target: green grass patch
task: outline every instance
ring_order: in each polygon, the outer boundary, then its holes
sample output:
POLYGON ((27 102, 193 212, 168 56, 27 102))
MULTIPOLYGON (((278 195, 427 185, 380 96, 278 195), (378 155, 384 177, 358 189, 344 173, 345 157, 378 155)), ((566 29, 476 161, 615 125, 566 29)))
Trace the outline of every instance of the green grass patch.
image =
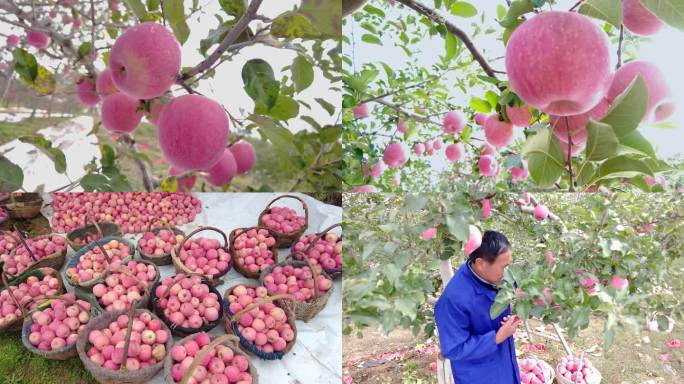
POLYGON ((69 119, 64 117, 51 117, 47 118, 39 117, 34 118, 26 118, 18 122, 0 122, 0 145, 4 144, 19 137, 27 135, 35 134, 38 130, 58 124, 69 119))

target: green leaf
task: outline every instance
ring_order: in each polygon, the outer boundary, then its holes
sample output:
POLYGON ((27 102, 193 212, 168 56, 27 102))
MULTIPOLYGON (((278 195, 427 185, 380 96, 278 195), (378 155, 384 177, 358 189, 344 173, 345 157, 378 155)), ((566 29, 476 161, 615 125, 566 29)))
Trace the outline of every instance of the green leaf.
POLYGON ((462 212, 455 212, 455 213, 447 215, 446 219, 446 223, 449 231, 457 240, 462 241, 466 241, 469 236, 469 226, 468 217, 462 212))
POLYGON ((252 115, 247 118, 257 124, 261 133, 272 142, 275 147, 283 151, 288 151, 293 148, 294 136, 289 130, 277 125, 274 121, 267 117, 256 115, 252 115))
POLYGON ((412 321, 416 319, 417 313, 416 303, 415 300, 401 298, 395 301, 395 306, 397 310, 405 316, 409 317, 412 321))
POLYGON ((667 24, 684 32, 684 0, 641 0, 641 3, 661 20, 667 24))
POLYGON ((219 0, 219 3, 222 9, 228 14, 237 18, 241 17, 244 13, 245 9, 245 4, 244 0, 219 0))
POLYGON ((312 83, 314 79, 314 73, 312 64, 304 56, 298 55, 294 60, 291 67, 293 82, 298 93, 309 87, 312 83))
POLYGON ((423 195, 415 194, 408 194, 410 195, 405 195, 403 205, 403 209, 406 211, 413 212, 418 211, 422 209, 427 205, 428 201, 427 197, 423 195))
POLYGON ((109 179, 105 176, 101 174, 90 173, 83 177, 80 182, 81 186, 84 190, 88 192, 93 191, 110 191, 109 183, 109 179))
POLYGON ((450 60, 454 58, 457 52, 457 48, 459 43, 459 40, 454 36, 450 33, 447 32, 445 39, 446 60, 450 60))
POLYGON ((381 18, 385 18, 385 13, 380 9, 375 7, 370 4, 366 4, 363 8, 364 11, 369 14, 373 14, 380 17, 381 18))
POLYGON ((382 46, 383 45, 381 40, 376 36, 371 34, 363 34, 361 38, 361 40, 367 43, 372 44, 378 45, 382 46))
POLYGON ((603 160, 615 155, 617 150, 618 140, 613 131, 612 127, 606 124, 589 120, 586 128, 588 136, 585 150, 586 158, 593 161, 599 160, 603 160))
POLYGON ((140 21, 147 21, 149 18, 147 11, 143 3, 139 0, 125 0, 125 3, 128 9, 133 12, 140 21))
POLYGON ((321 35, 310 19, 304 15, 294 11, 288 11, 276 17, 271 24, 271 32, 274 36, 289 39, 301 38, 304 39, 318 39, 321 35))
POLYGON ((490 318, 493 319, 497 318, 499 316, 507 309, 508 305, 507 303, 500 303, 502 302, 495 301, 490 308, 490 318))
POLYGON ((563 171, 563 167, 565 163, 564 154, 560 142, 553 134, 550 129, 542 129, 536 134, 528 138, 523 147, 523 155, 528 161, 528 170, 531 177, 539 187, 544 188, 551 186, 557 181, 563 171))
POLYGON ((506 14, 506 8, 504 5, 500 4, 498 4, 496 10, 497 14, 497 18, 502 21, 506 14))
POLYGON ((619 149, 624 153, 634 152, 655 158, 656 156, 655 151, 650 142, 645 138, 642 135, 638 130, 635 130, 630 133, 626 135, 619 138, 619 149))
POLYGON ((161 0, 147 0, 147 7, 148 11, 155 11, 159 9, 160 1, 161 0))
POLYGON ((266 114, 272 117, 276 120, 280 120, 284 121, 288 120, 297 116, 299 112, 299 105, 293 98, 284 95, 280 95, 277 99, 275 105, 269 111, 264 109, 261 104, 257 104, 255 109, 255 113, 266 114))
POLYGON ((47 68, 39 64, 38 68, 37 75, 32 82, 28 82, 22 77, 20 77, 20 81, 35 91, 39 93, 44 95, 51 94, 55 91, 56 85, 56 80, 54 74, 47 68))
POLYGON ((22 169, 17 165, 8 160, 5 156, 0 155, 0 192, 12 192, 17 190, 21 188, 23 184, 24 175, 22 169))
POLYGON ((103 168, 114 167, 115 155, 114 149, 111 146, 104 144, 99 145, 100 152, 102 156, 100 162, 103 168))
POLYGON ((468 18, 477 15, 477 9, 471 4, 467 2, 463 1, 455 1, 450 8, 450 12, 454 15, 463 17, 468 18))
POLYGON ((595 172, 596 168, 595 164, 590 162, 585 162, 577 173, 576 176, 576 181, 578 186, 583 186, 587 184, 592 178, 595 172))
POLYGON ((92 51, 92 44, 89 42, 84 42, 79 46, 78 51, 78 55, 79 59, 81 59, 86 56, 86 55, 92 51))
POLYGON ((322 129, 322 128, 318 122, 316 120, 309 116, 300 116, 301 119, 305 121, 315 129, 318 130, 322 129))
POLYGON ((34 55, 31 54, 27 51, 21 48, 16 48, 13 52, 13 56, 15 64, 14 69, 19 75, 21 79, 29 83, 32 83, 38 75, 38 65, 34 55))
POLYGON ((297 12, 307 17, 313 24, 320 34, 318 38, 339 40, 341 36, 342 11, 339 0, 302 0, 301 4, 297 12))
POLYGON ((186 22, 186 18, 184 13, 183 0, 164 0, 162 3, 162 7, 165 18, 167 19, 176 37, 182 46, 186 42, 190 33, 190 30, 186 22))
POLYGON ((602 180, 616 178, 631 178, 640 175, 648 175, 653 176, 653 172, 642 161, 624 156, 618 156, 607 160, 600 165, 590 184, 596 183, 602 180))
POLYGON ((37 134, 35 135, 23 136, 18 139, 21 142, 33 145, 34 146, 50 158, 54 162, 55 170, 59 173, 66 173, 66 161, 64 153, 60 149, 52 147, 52 142, 44 138, 43 136, 37 134))
POLYGON ((341 136, 342 130, 342 126, 327 126, 319 129, 319 136, 322 143, 332 143, 338 141, 341 136))
POLYGON ((178 182, 176 178, 172 176, 171 176, 164 178, 161 183, 161 191, 164 192, 176 192, 178 187, 178 182))
POLYGON ((260 103, 265 106, 268 111, 274 107, 279 95, 280 83, 275 80, 274 73, 270 65, 265 61, 261 59, 251 59, 242 67, 242 77, 246 93, 258 104, 260 103))
MULTIPOLYGON (((229 31, 232 29, 236 22, 236 20, 233 20, 222 23, 215 29, 211 29, 208 34, 207 38, 200 40, 200 46, 199 50, 202 55, 206 57, 208 49, 212 46, 216 44, 220 44, 225 38, 229 31)), ((243 42, 247 41, 252 38, 253 34, 249 28, 248 28, 239 36, 236 42, 243 42)))
POLYGON ((578 13, 609 22, 611 24, 617 28, 620 28, 622 21, 622 2, 614 0, 584 0, 578 9, 578 13))
POLYGON ((485 100, 475 97, 471 97, 470 104, 470 108, 477 112, 484 113, 489 113, 491 110, 491 106, 487 100, 485 100))
POLYGON ((335 110, 335 106, 327 101, 321 98, 315 98, 314 100, 324 108, 331 116, 334 114, 335 110))
POLYGON ((520 22, 519 17, 534 10, 533 4, 528 0, 514 0, 511 4, 508 11, 503 19, 500 23, 503 27, 507 28, 515 28, 520 22))
POLYGON ((613 127, 614 132, 619 139, 635 130, 638 126, 646 112, 647 108, 648 90, 643 77, 639 75, 621 95, 617 97, 607 115, 600 121, 613 127))

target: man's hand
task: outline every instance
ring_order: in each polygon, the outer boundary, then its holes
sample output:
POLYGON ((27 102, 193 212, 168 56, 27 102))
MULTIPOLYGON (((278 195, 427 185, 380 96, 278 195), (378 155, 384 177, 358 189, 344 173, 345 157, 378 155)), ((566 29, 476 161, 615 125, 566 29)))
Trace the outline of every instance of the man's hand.
POLYGON ((516 315, 511 316, 505 316, 502 320, 500 329, 496 332, 496 344, 500 344, 508 338, 512 336, 516 330, 518 325, 521 323, 521 319, 516 315))

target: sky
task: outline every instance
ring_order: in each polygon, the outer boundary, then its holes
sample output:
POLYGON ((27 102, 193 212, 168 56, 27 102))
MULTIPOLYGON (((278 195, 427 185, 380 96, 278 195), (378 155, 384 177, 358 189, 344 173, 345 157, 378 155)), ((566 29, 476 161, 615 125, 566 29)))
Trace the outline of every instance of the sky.
MULTIPOLYGON (((672 91, 673 99, 677 104, 675 114, 669 120, 677 127, 668 129, 643 125, 638 129, 654 146, 659 159, 665 159, 681 152, 684 141, 684 103, 680 103, 684 98, 684 56, 678 51, 684 42, 684 32, 665 26, 648 41, 643 42, 637 54, 638 59, 655 62, 668 80, 672 91)), ((362 42, 360 38, 364 30, 354 23, 352 17, 348 17, 342 32, 351 40, 354 34, 355 47, 353 57, 356 68, 360 68, 362 64, 383 61, 396 69, 407 67, 405 53, 399 48, 394 46, 395 35, 382 36, 383 47, 362 42)), ((424 39, 419 48, 421 52, 410 59, 428 68, 439 59, 435 55, 444 55, 444 39, 440 36, 424 39)), ((488 35, 481 34, 472 40, 488 60, 505 55, 505 48, 500 40, 496 40, 500 32, 488 35)), ((504 0, 496 1, 470 1, 480 12, 484 11, 488 26, 493 26, 500 31, 499 27, 495 24, 497 4, 507 5, 504 0)), ((471 24, 480 20, 480 15, 467 19, 451 15, 442 9, 438 12, 471 36, 474 28, 471 24)), ((384 1, 375 0, 372 5, 385 9, 387 19, 417 12, 410 9, 397 7, 393 8, 383 5, 384 1)), ((471 95, 482 97, 485 91, 474 89, 469 95, 463 94, 458 88, 454 88, 452 95, 455 104, 468 105, 471 95)), ((433 171, 438 171, 449 166, 443 154, 435 154, 431 159, 433 171)), ((568 10, 576 1, 560 0, 552 7, 556 10, 568 10)), ((489 62, 495 70, 505 70, 504 59, 489 62)), ((458 73, 454 71, 445 78, 452 84, 458 73)), ((343 48, 346 55, 352 56, 350 45, 343 48)), ((618 59, 614 53, 611 57, 613 69, 618 59)), ((422 0, 423 4, 433 6, 433 1, 422 0)), ((617 45, 611 47, 611 52, 617 52, 617 45)), ((522 133, 518 130, 516 137, 522 137, 522 133)))
MULTIPOLYGON (((241 76, 242 67, 249 59, 262 58, 270 63, 275 73, 276 79, 281 79, 283 74, 290 75, 290 71, 280 71, 283 67, 290 65, 297 54, 293 51, 258 45, 244 48, 232 61, 225 61, 217 70, 214 78, 201 81, 198 91, 203 94, 220 102, 235 116, 246 117, 253 109, 254 103, 244 91, 241 76)), ((220 8, 218 0, 200 0, 202 10, 186 21, 191 31, 189 38, 182 47, 182 66, 195 66, 204 59, 198 50, 200 40, 207 37, 209 30, 218 27, 218 22, 213 14, 222 14, 224 19, 228 18, 220 8)), ((322 98, 339 108, 341 104, 341 93, 329 91, 330 83, 314 66, 315 74, 313 84, 300 94, 295 96, 295 100, 302 100, 312 107, 310 111, 300 105, 300 114, 311 116, 321 125, 334 124, 338 115, 337 111, 331 117, 313 98, 322 98)), ((272 18, 299 5, 301 0, 283 0, 279 1, 267 0, 262 3, 259 13, 267 17, 272 18)), ((294 132, 304 129, 312 129, 309 124, 297 118, 289 121, 288 127, 294 132)), ((0 22, 0 34, 21 33, 19 28, 0 22)), ((105 68, 101 59, 97 61, 96 66, 100 70, 105 68)), ((326 46, 328 50, 334 46, 334 41, 329 41, 326 46)), ((111 44, 112 41, 101 40, 101 45, 111 44)), ((175 95, 182 95, 186 91, 177 91, 175 95)), ((256 26, 258 22, 252 22, 251 27, 256 26)), ((214 45, 209 52, 218 46, 214 45)), ((46 59, 40 57, 39 62, 46 59)), ((0 43, 4 44, 4 37, 0 43)))

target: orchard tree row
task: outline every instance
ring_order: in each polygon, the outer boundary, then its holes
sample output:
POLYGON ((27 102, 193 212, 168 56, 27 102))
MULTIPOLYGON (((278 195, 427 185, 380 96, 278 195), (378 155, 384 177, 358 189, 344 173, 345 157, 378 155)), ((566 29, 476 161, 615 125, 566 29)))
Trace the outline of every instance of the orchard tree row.
MULTIPOLYGON (((196 0, 190 4, 181 0, 134 0, 48 1, 7 0, 0 4, 0 20, 10 31, 0 49, 0 70, 7 79, 1 98, 5 96, 14 78, 33 89, 37 96, 75 94, 85 108, 96 108, 96 123, 89 135, 103 128, 113 135, 117 145, 100 144, 101 158, 90 165, 85 176, 63 188, 80 186, 87 190, 128 190, 131 182, 121 171, 121 159, 129 159, 135 163, 146 190, 192 190, 199 175, 211 186, 227 189, 235 176, 248 174, 259 163, 258 158, 276 156, 293 171, 292 189, 338 189, 341 157, 340 127, 320 123, 308 115, 315 107, 326 111, 333 118, 337 107, 324 97, 311 100, 301 95, 318 79, 331 84, 328 93, 335 94, 341 68, 340 51, 340 14, 334 11, 333 0, 319 1, 307 0, 274 18, 263 16, 267 6, 263 0, 220 0, 217 14, 207 14, 196 0), (201 94, 199 84, 212 82, 224 63, 240 58, 245 49, 254 46, 275 48, 295 57, 283 70, 283 77, 278 79, 267 57, 247 60, 241 71, 242 84, 215 84, 215 88, 246 93, 254 103, 253 111, 241 111, 228 100, 216 100, 201 94), (169 170, 164 174, 153 174, 149 156, 136 142, 135 135, 144 117, 156 127, 157 143, 169 170), (181 67, 183 47, 189 40, 192 22, 217 22, 196 48, 204 58, 191 67, 181 67), (269 143, 269 154, 255 152, 254 142, 269 143)), ((30 135, 18 139, 35 145, 53 160, 56 172, 65 173, 67 160, 62 151, 40 135, 30 135)), ((0 156, 0 182, 3 190, 20 190, 23 180, 21 167, 0 156)), ((261 180, 249 189, 269 189, 268 180, 261 180)))
POLYGON ((668 318, 684 319, 682 300, 676 293, 684 289, 681 242, 684 237, 681 221, 684 216, 684 202, 681 197, 668 194, 620 193, 573 194, 541 193, 536 195, 507 193, 487 194, 463 189, 459 192, 422 195, 346 194, 345 234, 348 246, 344 256, 345 280, 343 329, 346 334, 356 331, 361 335, 366 327, 379 327, 388 332, 401 327, 429 337, 434 333, 433 305, 455 269, 467 259, 467 254, 478 247, 484 230, 492 229, 504 233, 511 241, 514 263, 506 271, 506 280, 491 309, 493 319, 511 304, 511 312, 525 319, 532 318, 559 325, 571 339, 582 329, 588 327, 592 315, 605 318, 604 341, 608 348, 617 332, 645 326, 647 320, 655 320, 661 329, 668 329, 668 318), (516 293, 513 282, 522 290, 516 293))
POLYGON ((684 31, 684 10, 679 2, 648 0, 583 0, 562 11, 557 0, 517 0, 498 5, 495 19, 467 1, 443 0, 343 1, 345 13, 359 9, 343 20, 354 36, 345 35, 343 116, 345 151, 345 183, 356 191, 408 191, 441 189, 455 177, 490 182, 503 189, 594 190, 601 186, 627 185, 646 191, 660 191, 668 187, 667 178, 676 173, 676 165, 663 161, 641 131, 657 125, 671 127, 670 119, 675 109, 670 80, 665 77, 657 63, 638 59, 635 53, 645 38, 670 27, 684 31), (355 62, 356 54, 375 45, 390 45, 406 55, 405 62, 355 62), (475 39, 496 39, 506 53, 501 57, 487 57, 475 43, 475 39), (430 169, 437 163, 447 163, 447 169, 437 176, 430 169), (433 54, 433 41, 443 41, 443 51, 433 54), (468 35, 460 25, 471 19, 472 34, 468 35), (502 62, 506 71, 493 69, 502 62))

